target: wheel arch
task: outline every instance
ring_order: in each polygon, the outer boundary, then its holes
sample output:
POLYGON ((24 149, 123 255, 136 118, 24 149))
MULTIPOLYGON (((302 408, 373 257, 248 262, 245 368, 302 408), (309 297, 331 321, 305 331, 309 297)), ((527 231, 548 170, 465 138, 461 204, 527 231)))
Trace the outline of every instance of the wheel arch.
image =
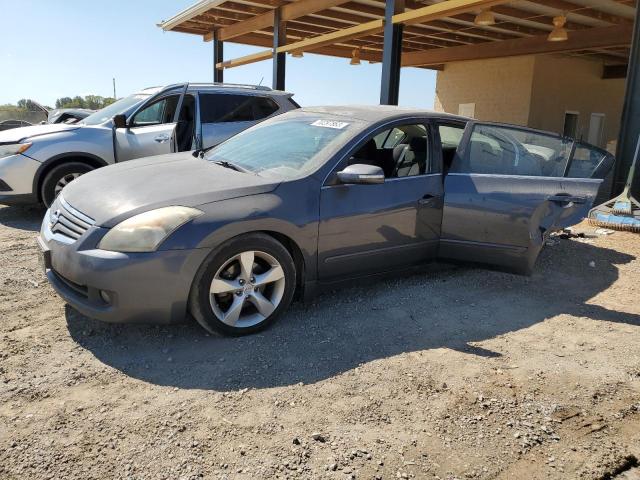
POLYGON ((50 171, 63 164, 69 162, 78 162, 83 163, 95 169, 108 165, 108 163, 98 156, 84 152, 67 152, 50 158, 41 164, 37 171, 33 181, 33 190, 38 202, 42 202, 42 196, 41 189, 43 180, 50 171))
POLYGON ((296 291, 295 295, 299 296, 303 294, 304 282, 306 271, 305 259, 301 249, 297 243, 289 236, 280 232, 268 230, 261 230, 254 232, 247 232, 250 233, 261 233, 272 237, 284 246, 291 255, 294 261, 296 268, 296 291))

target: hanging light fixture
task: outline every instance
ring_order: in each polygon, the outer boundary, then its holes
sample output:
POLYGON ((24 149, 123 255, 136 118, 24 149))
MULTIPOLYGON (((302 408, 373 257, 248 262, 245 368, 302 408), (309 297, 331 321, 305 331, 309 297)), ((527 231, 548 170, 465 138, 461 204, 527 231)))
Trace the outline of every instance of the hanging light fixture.
POLYGON ((553 42, 559 42, 568 40, 568 33, 564 26, 566 23, 567 19, 565 15, 561 15, 553 18, 553 23, 554 27, 548 36, 548 41, 553 42))
POLYGON ((302 58, 303 56, 303 52, 301 51, 295 51, 291 53, 291 56, 294 58, 302 58))
POLYGON ((486 9, 482 9, 479 14, 475 17, 474 22, 476 25, 483 26, 489 26, 495 24, 495 18, 493 12, 488 8, 486 9))
POLYGON ((359 65, 361 64, 360 57, 360 48, 356 48, 352 50, 352 57, 350 61, 350 65, 359 65))

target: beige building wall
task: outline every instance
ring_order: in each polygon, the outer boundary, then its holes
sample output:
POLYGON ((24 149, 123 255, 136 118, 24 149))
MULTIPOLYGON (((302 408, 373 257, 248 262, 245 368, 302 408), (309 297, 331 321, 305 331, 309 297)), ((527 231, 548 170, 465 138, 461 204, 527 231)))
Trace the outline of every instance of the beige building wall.
POLYGON ((587 141, 592 114, 604 114, 604 127, 600 146, 605 146, 608 142, 617 140, 624 97, 625 79, 602 79, 602 66, 601 62, 563 56, 536 56, 529 120, 528 126, 558 132, 563 132, 565 112, 579 112, 576 136, 587 141))
POLYGON ((436 88, 435 110, 460 114, 460 105, 475 104, 474 117, 480 120, 505 122, 562 133, 563 129, 565 112, 579 112, 577 135, 587 139, 592 112, 604 114, 604 129, 601 147, 617 138, 624 94, 625 79, 601 79, 602 63, 595 61, 561 56, 539 55, 453 63, 446 66, 444 71, 438 73, 436 88))
POLYGON ((459 115, 461 104, 475 104, 474 117, 482 120, 503 122, 526 125, 528 121, 535 61, 534 56, 525 56, 510 58, 460 62, 447 64, 444 71, 438 72, 436 87, 435 110, 459 115))

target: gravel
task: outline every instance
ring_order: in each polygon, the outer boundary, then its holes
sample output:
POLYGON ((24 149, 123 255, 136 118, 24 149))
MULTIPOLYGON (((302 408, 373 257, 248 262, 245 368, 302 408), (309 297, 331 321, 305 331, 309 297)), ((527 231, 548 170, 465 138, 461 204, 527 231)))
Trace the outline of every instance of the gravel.
POLYGON ((404 479, 540 478, 599 479, 625 475, 640 457, 640 237, 629 233, 595 234, 595 229, 583 225, 584 238, 556 239, 544 249, 533 276, 523 277, 470 266, 433 265, 418 273, 381 281, 367 281, 323 295, 311 304, 297 304, 270 330, 245 338, 212 337, 192 322, 167 327, 101 324, 80 315, 57 298, 39 271, 35 239, 43 211, 0 207, 0 479, 120 478, 132 479, 269 478, 404 479))

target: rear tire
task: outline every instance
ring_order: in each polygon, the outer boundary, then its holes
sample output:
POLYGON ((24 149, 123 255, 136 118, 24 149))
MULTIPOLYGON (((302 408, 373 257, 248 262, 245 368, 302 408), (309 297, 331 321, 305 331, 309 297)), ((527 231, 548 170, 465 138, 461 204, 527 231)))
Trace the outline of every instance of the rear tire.
POLYGON ((233 239, 225 243, 211 253, 197 272, 190 294, 189 307, 191 313, 201 326, 210 332, 226 335, 244 335, 262 330, 272 324, 282 312, 286 310, 292 301, 296 285, 296 267, 291 255, 283 245, 270 236, 263 234, 251 234, 233 239))
POLYGON ((47 173, 42 183, 41 190, 41 198, 46 207, 50 207, 57 196, 64 187, 80 176, 94 169, 85 163, 77 162, 69 162, 56 167, 47 173))

